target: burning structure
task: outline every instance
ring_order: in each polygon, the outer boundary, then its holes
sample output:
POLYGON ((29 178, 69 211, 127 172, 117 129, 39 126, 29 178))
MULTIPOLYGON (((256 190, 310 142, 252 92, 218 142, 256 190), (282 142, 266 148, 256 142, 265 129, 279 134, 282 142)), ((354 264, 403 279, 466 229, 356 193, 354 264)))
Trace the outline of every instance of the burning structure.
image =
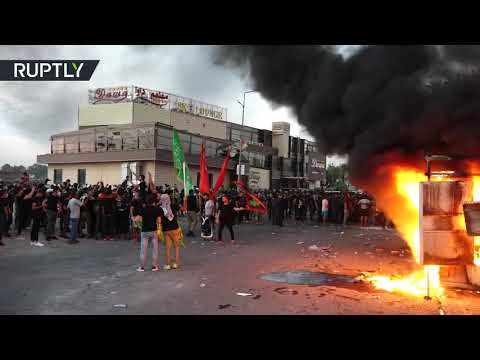
POLYGON ((353 184, 375 195, 378 205, 394 223, 411 249, 417 262, 425 266, 424 271, 397 278, 384 276, 369 278, 376 286, 391 291, 398 291, 424 296, 430 289, 434 296, 443 293, 442 284, 470 285, 477 283, 475 263, 480 264, 474 252, 474 244, 479 242, 473 232, 468 232, 465 224, 464 205, 467 222, 472 219, 474 206, 464 204, 480 200, 480 177, 476 175, 474 162, 464 158, 457 169, 443 168, 437 171, 431 168, 433 158, 427 158, 427 172, 423 163, 425 151, 437 153, 480 154, 478 138, 480 131, 480 78, 476 66, 480 59, 480 45, 358 46, 350 57, 339 54, 335 46, 320 46, 220 46, 215 61, 221 65, 242 69, 251 82, 251 86, 274 104, 291 108, 299 121, 317 141, 325 153, 348 155, 350 177, 353 184))

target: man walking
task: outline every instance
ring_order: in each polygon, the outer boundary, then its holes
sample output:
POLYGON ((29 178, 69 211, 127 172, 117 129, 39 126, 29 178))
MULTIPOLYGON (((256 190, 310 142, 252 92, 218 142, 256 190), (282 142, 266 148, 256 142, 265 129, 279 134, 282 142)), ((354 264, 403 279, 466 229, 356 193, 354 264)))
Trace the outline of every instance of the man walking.
POLYGON ((66 242, 69 244, 76 244, 80 242, 77 239, 78 225, 80 218, 80 214, 82 203, 79 199, 78 193, 74 193, 72 197, 68 203, 68 209, 70 212, 70 240, 66 242))

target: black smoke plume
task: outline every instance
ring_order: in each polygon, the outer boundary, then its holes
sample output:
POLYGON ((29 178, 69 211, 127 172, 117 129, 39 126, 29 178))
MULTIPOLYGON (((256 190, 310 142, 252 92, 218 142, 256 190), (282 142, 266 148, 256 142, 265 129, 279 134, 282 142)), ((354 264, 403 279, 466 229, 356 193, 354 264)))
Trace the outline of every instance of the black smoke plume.
POLYGON ((364 46, 345 59, 333 46, 220 46, 216 54, 216 64, 244 69, 254 88, 274 104, 288 106, 296 113, 299 123, 305 126, 326 153, 348 155, 351 178, 363 182, 373 174, 373 170, 389 159, 385 154, 395 154, 406 161, 418 162, 425 152, 480 154, 480 77, 475 66, 480 64, 480 46, 430 46, 426 45, 406 46, 364 46))

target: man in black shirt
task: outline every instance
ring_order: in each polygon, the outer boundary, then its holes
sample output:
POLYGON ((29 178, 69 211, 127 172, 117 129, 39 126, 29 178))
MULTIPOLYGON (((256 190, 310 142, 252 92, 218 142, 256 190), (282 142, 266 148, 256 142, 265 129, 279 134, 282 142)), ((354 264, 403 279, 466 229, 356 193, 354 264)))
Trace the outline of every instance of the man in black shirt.
POLYGON ((190 189, 187 199, 187 211, 188 229, 187 236, 195 236, 193 230, 196 228, 198 221, 199 206, 197 197, 194 195, 194 191, 190 189))
POLYGON ((219 243, 223 244, 222 235, 223 229, 226 225, 230 233, 232 246, 235 240, 234 238, 233 223, 236 215, 235 211, 236 212, 244 210, 244 208, 236 208, 230 199, 226 194, 222 198, 222 204, 220 205, 218 217, 219 223, 218 239, 219 243))
MULTIPOLYGON (((39 232, 41 220, 43 216, 44 212, 44 208, 43 204, 44 200, 42 191, 37 191, 32 201, 32 216, 31 239, 31 246, 39 246, 41 247, 45 245, 39 241, 39 232)), ((48 237, 47 240, 51 240, 48 237)))
POLYGON ((4 246, 4 243, 2 242, 2 238, 7 232, 8 220, 9 212, 8 205, 9 207, 8 200, 8 193, 5 188, 0 188, 0 246, 4 246))
POLYGON ((146 197, 147 191, 146 192, 147 186, 145 181, 145 177, 144 175, 140 175, 140 181, 138 186, 139 186, 140 193, 140 197, 143 203, 144 202, 146 201, 146 197))
POLYGON ((55 229, 58 212, 58 208, 59 198, 58 193, 52 189, 46 190, 47 196, 44 202, 44 206, 46 210, 47 216, 47 228, 46 235, 47 235, 46 239, 47 241, 58 238, 55 235, 55 229))
POLYGON ((160 208, 154 206, 155 199, 153 195, 150 195, 147 200, 147 204, 145 207, 141 208, 139 214, 142 218, 141 240, 140 259, 140 267, 136 270, 141 272, 145 271, 148 246, 149 241, 151 240, 153 244, 152 263, 152 271, 156 272, 159 270, 158 255, 159 254, 158 247, 158 240, 156 232, 157 230, 157 224, 161 222, 160 208))

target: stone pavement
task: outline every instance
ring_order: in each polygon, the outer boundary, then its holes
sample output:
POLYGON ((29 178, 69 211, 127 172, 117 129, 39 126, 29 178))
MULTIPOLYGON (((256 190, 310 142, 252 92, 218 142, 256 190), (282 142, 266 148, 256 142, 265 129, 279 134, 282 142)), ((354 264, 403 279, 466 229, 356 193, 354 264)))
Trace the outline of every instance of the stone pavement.
MULTIPOLYGON (((325 226, 314 224, 297 224, 293 222, 282 228, 265 225, 244 224, 235 228, 238 240, 236 246, 222 246, 196 238, 187 238, 186 247, 182 252, 181 270, 166 271, 138 273, 138 248, 131 241, 117 240, 112 242, 84 239, 77 245, 68 245, 62 240, 55 240, 43 247, 31 247, 28 240, 6 239, 7 246, 0 248, 0 276, 2 280, 0 291, 0 314, 236 314, 439 314, 440 303, 376 290, 364 284, 330 283, 315 285, 299 285, 280 283, 264 280, 259 277, 275 272, 305 270, 353 277, 365 272, 386 274, 397 273, 407 274, 418 268, 406 249, 405 244, 395 232, 381 229, 363 229, 353 226, 325 226), (237 293, 252 294, 243 297, 237 293)), ((441 308, 448 314, 480 314, 480 293, 449 290, 441 302, 441 308)), ((161 246, 161 259, 164 263, 164 250, 161 246)))

